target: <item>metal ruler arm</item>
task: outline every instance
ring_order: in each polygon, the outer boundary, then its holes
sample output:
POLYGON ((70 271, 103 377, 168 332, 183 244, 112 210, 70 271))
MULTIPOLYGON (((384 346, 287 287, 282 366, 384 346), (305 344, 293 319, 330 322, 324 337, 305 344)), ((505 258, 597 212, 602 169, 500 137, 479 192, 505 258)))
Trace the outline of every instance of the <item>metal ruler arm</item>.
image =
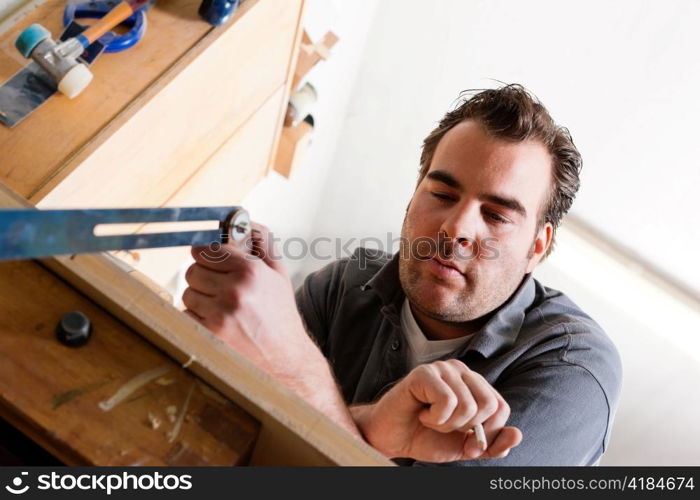
POLYGON ((213 243, 239 242, 246 238, 251 230, 250 216, 243 208, 235 206, 221 207, 152 208, 114 209, 52 210, 18 209, 0 209, 0 260, 40 258, 57 255, 98 252, 114 250, 153 248, 190 245, 207 245, 213 243), (95 226, 107 224, 208 221, 219 221, 219 228, 210 230, 95 236, 95 226))

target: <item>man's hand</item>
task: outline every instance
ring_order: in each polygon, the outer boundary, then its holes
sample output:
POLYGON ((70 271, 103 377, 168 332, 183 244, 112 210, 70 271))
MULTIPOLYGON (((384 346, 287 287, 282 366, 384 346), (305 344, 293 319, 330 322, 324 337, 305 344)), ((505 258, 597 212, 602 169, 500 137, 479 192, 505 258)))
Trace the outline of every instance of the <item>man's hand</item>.
POLYGON ((522 438, 521 432, 515 427, 504 427, 510 413, 508 405, 493 387, 482 377, 457 360, 447 360, 418 366, 374 404, 355 407, 350 410, 359 428, 369 443, 390 458, 403 457, 430 462, 447 462, 480 458, 504 458, 511 448, 518 445, 522 438), (483 425, 489 447, 484 451, 479 445, 472 428, 479 423, 483 425))
POLYGON ((357 437, 359 433, 338 389, 331 370, 324 356, 306 332, 296 306, 293 287, 281 260, 276 256, 268 229, 254 222, 251 253, 236 245, 224 245, 215 251, 208 247, 192 247, 192 255, 195 261, 184 276, 189 286, 185 291, 182 298, 187 313, 200 322, 231 347, 357 437))
POLYGON ((253 222, 254 233, 251 239, 251 252, 237 245, 223 245, 215 251, 208 247, 192 247, 192 253, 195 263, 187 270, 185 278, 189 286, 185 291, 182 298, 187 313, 194 317, 234 349, 269 372, 274 373, 283 365, 302 366, 310 351, 316 351, 314 344, 305 332, 295 304, 293 287, 281 260, 274 255, 267 228, 253 222))

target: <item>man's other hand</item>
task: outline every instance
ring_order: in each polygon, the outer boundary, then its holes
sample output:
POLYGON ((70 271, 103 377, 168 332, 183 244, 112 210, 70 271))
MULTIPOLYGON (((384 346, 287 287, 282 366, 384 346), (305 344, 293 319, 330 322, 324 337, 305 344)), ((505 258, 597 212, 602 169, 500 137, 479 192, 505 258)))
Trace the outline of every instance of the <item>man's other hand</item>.
POLYGON ((510 449, 518 445, 523 437, 520 430, 514 427, 504 427, 510 413, 509 406, 496 390, 480 375, 458 360, 447 360, 418 366, 375 403, 351 408, 353 416, 365 439, 373 446, 390 458, 403 457, 422 461, 439 463, 480 458, 504 458, 510 449), (483 424, 488 446, 485 451, 479 446, 473 427, 477 424, 483 424))

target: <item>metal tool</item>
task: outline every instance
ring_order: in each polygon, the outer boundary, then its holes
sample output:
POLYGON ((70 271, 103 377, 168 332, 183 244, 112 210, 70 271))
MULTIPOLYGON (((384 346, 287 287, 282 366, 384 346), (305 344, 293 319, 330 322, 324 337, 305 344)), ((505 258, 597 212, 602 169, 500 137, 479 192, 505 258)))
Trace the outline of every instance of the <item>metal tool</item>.
MULTIPOLYGON (((35 62, 31 62, 13 76, 0 87, 0 123, 11 128, 15 126, 47 100, 57 91, 57 86, 51 75, 35 62)), ((80 58, 83 63, 89 65, 104 49, 104 45, 98 40, 90 46, 80 58)), ((66 40, 80 33, 84 28, 74 21, 65 29, 59 40, 66 40)))
POLYGON ((203 0, 199 8, 198 12, 202 18, 210 24, 216 26, 221 25, 228 21, 238 6, 240 0, 203 0))
POLYGON ((118 36, 104 26, 120 24, 114 20, 126 15, 126 11, 123 7, 118 10, 119 16, 107 18, 110 14, 123 4, 111 0, 81 4, 69 4, 64 11, 64 24, 72 19, 56 43, 50 39, 50 33, 39 25, 32 25, 21 33, 16 42, 16 46, 25 56, 30 55, 34 60, 12 77, 0 87, 0 123, 12 128, 46 101, 58 90, 62 90, 69 96, 75 96, 88 84, 92 77, 87 67, 106 49, 110 52, 121 50, 132 46, 143 37, 146 25, 146 19, 142 9, 148 9, 154 0, 137 0, 142 7, 121 21, 130 29, 128 33, 118 36), (86 27, 77 23, 74 19, 97 17, 98 13, 110 13, 91 27, 86 27), (86 47, 75 40, 89 40, 102 33, 97 39, 86 47), (69 58, 61 55, 70 46, 74 52, 69 58))
POLYGON ((222 244, 230 242, 241 243, 251 234, 252 226, 248 212, 240 206, 224 207, 105 209, 65 210, 0 209, 0 260, 30 259, 61 255, 119 250, 198 245, 222 244), (115 224, 196 221, 212 221, 219 221, 219 228, 210 230, 95 236, 96 225, 115 224))
POLYGON ((87 48, 112 28, 133 15, 136 11, 148 3, 148 0, 123 0, 97 21, 75 37, 58 43, 51 39, 51 33, 41 25, 33 24, 23 31, 16 40, 16 47, 24 57, 32 59, 54 78, 59 91, 71 98, 75 97, 88 85, 92 78, 92 74, 87 67, 78 59, 87 48))

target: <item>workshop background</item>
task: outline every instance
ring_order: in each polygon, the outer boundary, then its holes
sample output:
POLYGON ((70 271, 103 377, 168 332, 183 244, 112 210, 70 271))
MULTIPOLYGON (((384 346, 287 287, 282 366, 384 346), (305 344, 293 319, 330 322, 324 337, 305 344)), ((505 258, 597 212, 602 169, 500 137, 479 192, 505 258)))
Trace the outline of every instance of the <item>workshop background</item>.
MULTIPOLYGON (((272 172, 242 202, 256 220, 269 226, 283 242, 311 242, 319 238, 332 239, 332 245, 317 245, 317 251, 335 255, 335 242, 350 243, 350 252, 361 240, 371 246, 399 236, 405 208, 415 185, 421 141, 464 89, 495 87, 498 81, 521 83, 542 100, 557 120, 569 128, 584 158, 581 191, 559 234, 557 250, 534 273, 544 284, 565 292, 604 327, 621 352, 624 368, 624 386, 611 441, 601 465, 700 465, 700 396, 700 269, 696 256, 700 238, 696 191, 700 183, 700 143, 696 139, 696 119, 700 114, 700 63, 698 59, 700 4, 694 0, 591 2, 440 0, 308 0, 304 25, 314 41, 330 29, 340 37, 330 57, 305 77, 316 89, 312 143, 302 162, 289 179, 272 172)), ((296 285, 309 273, 331 261, 303 254, 300 244, 289 244, 287 266, 296 285)), ((15 9, 23 0, 0 1, 0 16, 15 9)), ((182 272, 169 283, 177 296, 183 289, 182 272)))

